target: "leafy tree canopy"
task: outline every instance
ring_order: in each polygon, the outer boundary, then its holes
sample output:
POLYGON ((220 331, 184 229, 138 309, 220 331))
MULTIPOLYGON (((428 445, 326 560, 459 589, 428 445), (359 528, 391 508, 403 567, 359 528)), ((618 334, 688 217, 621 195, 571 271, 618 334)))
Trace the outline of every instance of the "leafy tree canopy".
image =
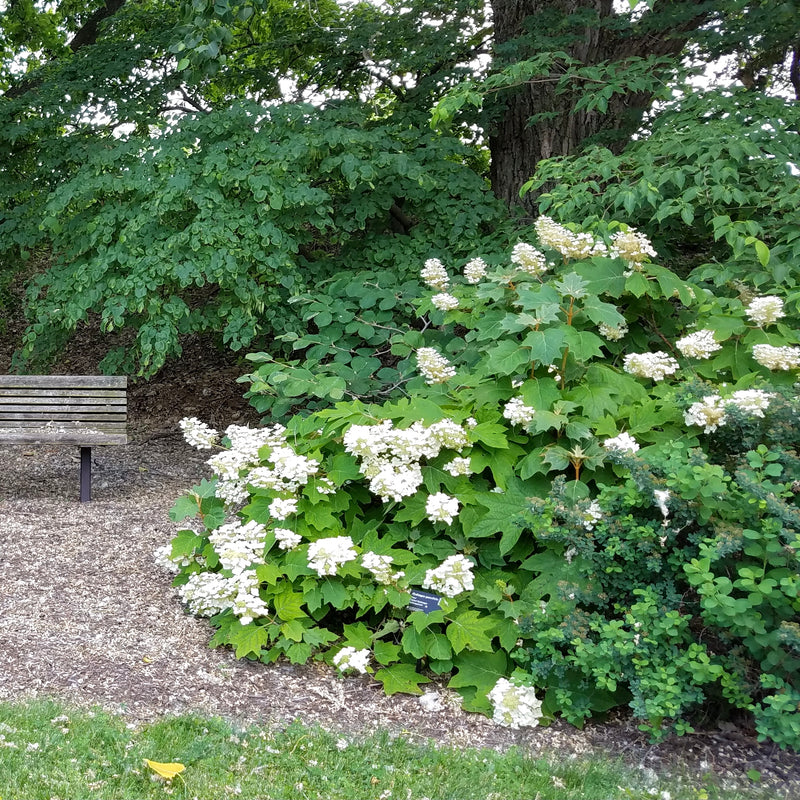
MULTIPOLYGON (((507 206, 519 203, 519 190, 541 166, 524 201, 531 213, 542 203, 582 217, 612 213, 613 205, 575 209, 557 199, 559 181, 547 159, 580 156, 588 145, 605 145, 609 154, 600 188, 607 189, 622 173, 653 181, 641 163, 643 119, 667 153, 670 107, 648 123, 649 107, 695 65, 723 56, 751 98, 800 87, 795 2, 670 0, 626 6, 577 0, 496 0, 490 5, 472 0, 369 3, 201 0, 177 4, 163 0, 6 1, 0 29, 0 248, 7 277, 25 269, 33 253, 47 270, 33 279, 28 295, 31 324, 22 351, 26 358, 49 355, 76 329, 96 316, 107 331, 131 330, 128 355, 113 355, 105 366, 151 374, 189 331, 217 330, 232 347, 246 347, 260 333, 289 325, 291 295, 339 270, 390 267, 407 276, 425 257, 441 252, 469 255, 477 238, 498 227, 504 214, 487 193, 488 183, 507 206), (433 107, 436 132, 427 123, 433 107)), ((722 209, 703 220, 697 235, 731 238, 719 220, 727 214, 733 227, 743 216, 722 209)), ((653 214, 659 222, 698 203, 666 193, 653 214)), ((695 133, 705 113, 698 105, 678 112, 695 133)), ((761 222, 744 236, 770 240, 761 222)), ((579 181, 581 166, 559 167, 579 181)))

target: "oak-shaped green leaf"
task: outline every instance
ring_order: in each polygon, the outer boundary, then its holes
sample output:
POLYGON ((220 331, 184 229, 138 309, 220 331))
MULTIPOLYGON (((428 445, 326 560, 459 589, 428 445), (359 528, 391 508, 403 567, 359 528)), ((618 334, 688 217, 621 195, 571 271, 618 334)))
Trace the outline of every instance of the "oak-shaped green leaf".
POLYGON ((479 612, 474 610, 468 610, 462 612, 453 618, 447 628, 446 633, 455 653, 459 653, 466 648, 476 651, 489 651, 493 649, 491 645, 493 621, 490 617, 481 616, 479 612))
POLYGON ((418 674, 413 665, 406 663, 399 663, 380 669, 375 675, 375 679, 381 682, 387 695, 392 695, 398 693, 405 693, 415 695, 423 694, 419 684, 429 683, 430 679, 418 674))

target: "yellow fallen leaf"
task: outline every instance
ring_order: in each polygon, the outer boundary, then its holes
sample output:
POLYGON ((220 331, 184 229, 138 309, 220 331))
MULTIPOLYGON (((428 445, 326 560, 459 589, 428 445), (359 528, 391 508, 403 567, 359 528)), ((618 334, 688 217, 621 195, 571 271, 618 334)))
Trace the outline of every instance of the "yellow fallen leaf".
POLYGON ((180 763, 161 763, 145 759, 146 765, 157 774, 166 780, 171 780, 185 770, 185 766, 180 763))

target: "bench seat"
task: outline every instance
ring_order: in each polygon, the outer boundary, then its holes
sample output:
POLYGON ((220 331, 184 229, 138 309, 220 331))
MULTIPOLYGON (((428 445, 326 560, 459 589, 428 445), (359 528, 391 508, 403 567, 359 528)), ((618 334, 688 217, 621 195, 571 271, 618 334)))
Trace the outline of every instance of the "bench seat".
POLYGON ((39 445, 59 444, 80 446, 81 450, 81 501, 88 501, 91 495, 91 447, 99 445, 123 445, 127 443, 127 378, 115 376, 0 376, 0 443, 39 445))

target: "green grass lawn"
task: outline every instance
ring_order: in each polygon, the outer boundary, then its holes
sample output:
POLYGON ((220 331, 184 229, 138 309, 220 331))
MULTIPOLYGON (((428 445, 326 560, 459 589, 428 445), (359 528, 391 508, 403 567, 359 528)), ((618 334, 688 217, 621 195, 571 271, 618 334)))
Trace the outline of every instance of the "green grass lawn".
POLYGON ((285 728, 253 727, 239 730, 219 718, 169 717, 148 726, 131 726, 123 718, 98 711, 80 711, 39 700, 28 704, 0 704, 0 800, 63 800, 172 797, 218 800, 223 798, 389 800, 519 800, 636 798, 640 800, 670 800, 743 797, 742 793, 726 793, 713 786, 688 785, 674 778, 647 785, 641 774, 609 759, 529 758, 516 749, 504 752, 419 745, 380 732, 367 738, 350 738, 295 723, 285 728), (184 764, 185 771, 168 781, 157 776, 144 760, 184 764))

